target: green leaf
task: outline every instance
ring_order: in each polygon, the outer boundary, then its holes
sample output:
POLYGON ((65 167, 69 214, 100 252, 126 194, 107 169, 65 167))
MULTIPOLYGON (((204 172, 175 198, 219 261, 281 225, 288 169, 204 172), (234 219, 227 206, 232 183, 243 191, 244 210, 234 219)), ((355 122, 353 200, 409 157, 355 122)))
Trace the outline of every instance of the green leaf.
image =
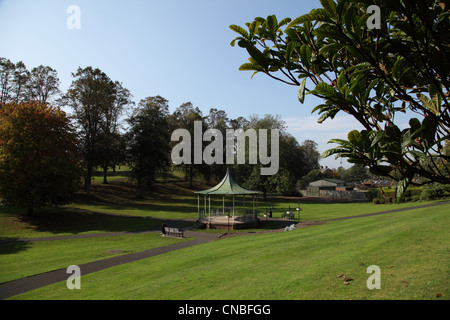
POLYGON ((305 45, 302 45, 300 49, 300 54, 302 62, 302 64, 309 68, 311 64, 312 52, 309 46, 305 45))
POLYGON ((269 15, 266 20, 267 28, 275 39, 276 35, 278 28, 278 23, 277 19, 275 15, 269 15))
POLYGON ((331 18, 337 18, 337 12, 336 5, 333 0, 320 0, 321 3, 323 7, 331 18))
POLYGON ((259 65, 251 63, 244 63, 239 67, 239 71, 263 71, 263 69, 259 65))
POLYGON ((435 105, 433 101, 431 99, 424 95, 420 93, 417 94, 418 99, 422 102, 423 106, 428 109, 436 115, 439 115, 439 107, 435 105))
POLYGON ((335 116, 340 110, 336 108, 334 108, 325 112, 317 121, 318 123, 322 124, 325 120, 329 118, 333 119, 335 116))
POLYGON ((378 131, 375 137, 372 142, 371 147, 373 147, 378 144, 381 140, 385 138, 385 131, 378 131))
POLYGON ((331 98, 336 97, 338 93, 336 91, 333 87, 326 83, 324 83, 322 82, 317 84, 313 92, 324 96, 327 98, 331 98))
POLYGON ((435 142, 435 139, 438 123, 439 125, 438 118, 434 116, 427 116, 429 117, 425 117, 422 123, 423 130, 421 131, 421 135, 422 141, 424 145, 427 149, 431 147, 435 142))
POLYGON ((377 166, 373 166, 368 170, 372 173, 376 175, 380 175, 385 176, 390 173, 393 169, 391 166, 383 165, 375 165, 377 166))
POLYGON ((268 68, 268 62, 266 58, 262 52, 254 46, 252 44, 248 43, 245 48, 247 49, 247 51, 252 58, 265 70, 269 69, 268 68))
POLYGON ((326 10, 322 9, 313 9, 309 13, 296 18, 289 23, 285 30, 287 30, 294 27, 307 22, 319 21, 326 22, 332 22, 327 13, 326 10))
POLYGON ((230 29, 244 37, 245 39, 249 39, 249 35, 247 31, 241 27, 236 25, 230 25, 229 27, 230 29))
POLYGON ((301 46, 299 42, 291 41, 287 44, 286 49, 286 51, 285 56, 286 60, 291 61, 291 58, 294 52, 294 49, 299 48, 301 46))
POLYGON ((298 96, 298 98, 299 102, 303 104, 304 102, 305 97, 306 83, 307 78, 304 78, 299 87, 298 96))
POLYGON ((291 22, 292 19, 290 18, 285 18, 279 22, 278 25, 278 29, 287 24, 291 22))
POLYGON ((441 102, 441 98, 435 85, 431 84, 429 86, 429 94, 431 98, 432 104, 433 102, 434 110, 437 112, 434 114, 439 115, 440 108, 441 102))
POLYGON ((412 169, 408 169, 399 182, 398 182, 396 190, 396 199, 397 203, 400 203, 405 193, 407 188, 410 184, 411 183, 414 176, 414 172, 412 169))
POLYGON ((353 144, 358 146, 359 144, 360 146, 361 138, 362 136, 358 130, 352 130, 352 131, 348 133, 348 141, 353 144))

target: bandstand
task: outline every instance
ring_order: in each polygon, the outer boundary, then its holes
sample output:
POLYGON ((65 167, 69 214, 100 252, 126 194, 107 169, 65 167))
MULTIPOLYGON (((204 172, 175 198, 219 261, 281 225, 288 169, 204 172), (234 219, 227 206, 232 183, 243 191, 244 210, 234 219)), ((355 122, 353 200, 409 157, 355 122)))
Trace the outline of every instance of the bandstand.
POLYGON ((257 204, 259 191, 248 190, 239 185, 232 177, 227 169, 226 175, 219 184, 212 188, 206 190, 194 192, 198 197, 198 222, 205 224, 207 228, 214 229, 227 229, 231 230, 235 229, 250 228, 255 226, 259 223, 257 204), (211 205, 211 196, 213 196, 213 205, 211 205), (220 196, 222 196, 222 201, 218 202, 217 197, 220 201, 220 196))

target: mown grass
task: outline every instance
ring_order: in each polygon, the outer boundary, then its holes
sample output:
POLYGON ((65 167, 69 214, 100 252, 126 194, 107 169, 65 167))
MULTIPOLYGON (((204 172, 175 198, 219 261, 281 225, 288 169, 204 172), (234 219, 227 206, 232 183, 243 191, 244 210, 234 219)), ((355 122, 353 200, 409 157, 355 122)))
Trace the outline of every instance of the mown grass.
POLYGON ((448 236, 450 221, 450 209, 447 205, 349 220, 329 222, 323 225, 299 229, 294 231, 233 237, 172 252, 83 276, 81 282, 81 290, 67 290, 65 282, 56 284, 13 297, 13 299, 229 299, 377 299, 450 299, 450 244, 448 236), (381 270, 381 289, 368 290, 366 283, 369 276, 366 268, 371 265, 378 265, 381 270), (342 273, 353 279, 346 285, 336 276, 342 273))
POLYGON ((158 232, 157 233, 101 237, 51 241, 27 242, 9 242, 0 244, 0 283, 5 282, 59 269, 66 268, 71 265, 78 265, 89 262, 108 258, 120 255, 143 251, 158 247, 169 245, 183 241, 193 240, 193 238, 185 239, 180 239, 161 237, 158 232))
MULTIPOLYGON (((144 198, 140 199, 135 196, 135 186, 126 181, 117 180, 105 185, 100 184, 93 187, 91 197, 87 197, 81 193, 75 202, 65 207, 105 213, 155 218, 160 219, 194 219, 198 217, 198 198, 194 191, 209 188, 202 184, 196 184, 191 188, 187 182, 180 181, 165 183, 157 183, 144 194, 144 198)), ((260 196, 256 206, 262 216, 267 208, 272 208, 272 214, 274 218, 280 218, 287 210, 296 211, 297 206, 301 208, 300 217, 302 221, 313 221, 324 220, 410 207, 426 204, 434 201, 423 201, 394 204, 375 205, 370 202, 348 203, 326 203, 318 201, 305 200, 301 198, 293 199, 278 197, 270 197, 264 203, 260 196)), ((221 196, 211 196, 211 208, 222 209, 223 205, 221 196)), ((240 210, 243 206, 244 199, 237 195, 235 201, 236 210, 240 210)), ((225 206, 232 206, 232 197, 225 197, 225 206)), ((248 196, 245 202, 246 209, 253 206, 248 196)), ((200 209, 205 209, 204 198, 200 197, 200 209)), ((209 211, 209 199, 206 205, 206 210, 209 211)))
POLYGON ((154 230, 160 227, 161 222, 156 220, 146 219, 138 217, 131 217, 79 211, 71 209, 47 208, 36 211, 38 217, 28 217, 23 215, 23 210, 15 208, 0 207, 0 240, 56 236, 80 234, 105 233, 112 232, 130 232, 154 230))

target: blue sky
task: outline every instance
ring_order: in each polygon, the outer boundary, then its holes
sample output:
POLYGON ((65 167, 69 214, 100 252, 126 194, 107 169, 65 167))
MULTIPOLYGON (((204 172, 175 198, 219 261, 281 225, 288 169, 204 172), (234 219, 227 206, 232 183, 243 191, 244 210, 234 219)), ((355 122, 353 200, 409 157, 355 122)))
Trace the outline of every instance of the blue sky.
MULTIPOLYGON (((349 131, 360 127, 350 116, 341 115, 320 125, 316 121, 318 115, 310 112, 321 101, 308 95, 304 105, 297 101, 297 88, 280 83, 262 74, 251 78, 251 73, 238 71, 238 66, 247 61, 248 55, 244 49, 229 46, 236 34, 228 28, 230 24, 244 25, 258 16, 265 17, 270 14, 275 14, 279 20, 286 17, 294 18, 320 6, 319 0, 301 1, 233 0, 229 1, 185 0, 146 1, 142 0, 115 1, 95 0, 0 0, 0 55, 14 62, 23 61, 29 70, 39 65, 48 65, 57 70, 61 83, 61 90, 66 91, 72 81, 71 73, 79 67, 91 66, 103 70, 111 79, 121 81, 131 92, 136 103, 145 97, 159 95, 169 100, 171 112, 183 103, 190 101, 207 115, 210 108, 224 109, 230 118, 255 114, 278 114, 288 123, 288 131, 301 143, 308 138, 317 142, 321 152, 331 147, 327 142, 330 138, 344 138, 349 131), (70 5, 79 6, 81 14, 81 29, 67 29, 66 22, 70 15, 66 11, 70 5)), ((321 161, 322 165, 336 168, 342 163, 332 157, 321 161)), ((349 167, 344 160, 342 165, 349 167)))

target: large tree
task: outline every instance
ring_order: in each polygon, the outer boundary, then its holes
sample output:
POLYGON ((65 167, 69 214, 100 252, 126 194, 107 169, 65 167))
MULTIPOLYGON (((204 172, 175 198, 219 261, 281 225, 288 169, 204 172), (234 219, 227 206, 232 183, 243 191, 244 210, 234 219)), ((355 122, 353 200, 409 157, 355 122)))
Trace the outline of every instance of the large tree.
POLYGON ((80 158, 75 131, 65 113, 57 108, 36 102, 18 104, 14 103, 6 104, 0 110, 0 199, 7 205, 23 207, 27 210, 28 215, 33 215, 34 209, 43 207, 48 205, 63 204, 70 202, 74 193, 78 190, 81 173, 79 166, 80 158))
POLYGON ((148 97, 140 101, 137 108, 128 120, 129 125, 129 129, 126 134, 127 152, 128 162, 131 168, 132 177, 137 181, 137 197, 143 197, 144 186, 151 186, 156 178, 158 174, 164 174, 170 166, 170 135, 168 121, 168 101, 159 95, 155 97, 148 97))
POLYGON ((71 75, 76 79, 74 79, 65 97, 67 104, 73 108, 78 125, 84 158, 85 166, 85 191, 90 194, 91 181, 96 165, 98 165, 98 144, 105 141, 101 137, 102 127, 112 113, 115 106, 116 92, 116 87, 114 82, 103 72, 97 68, 87 67, 85 69, 78 68, 77 72, 71 75))
MULTIPOLYGON (((194 131, 194 124, 197 120, 202 122, 202 134, 206 129, 206 122, 201 111, 198 107, 194 107, 191 102, 186 102, 177 108, 173 113, 170 118, 170 127, 171 131, 178 129, 184 129, 188 130, 192 138, 195 136, 194 131)), ((191 159, 189 164, 181 164, 184 168, 185 172, 185 177, 189 182, 191 187, 193 185, 193 181, 195 176, 202 175, 208 177, 209 172, 208 168, 205 164, 201 163, 195 163, 195 156, 194 143, 191 143, 191 159)), ((202 138, 202 147, 204 143, 202 138)))
POLYGON ((245 48, 250 56, 249 62, 242 65, 240 69, 263 73, 286 84, 297 86, 299 102, 303 103, 307 93, 323 99, 324 103, 314 108, 321 116, 319 122, 334 118, 339 113, 344 112, 355 118, 365 128, 360 131, 354 130, 349 133, 347 140, 333 139, 339 146, 324 153, 325 157, 333 154, 347 158, 349 162, 369 167, 371 172, 399 180, 397 194, 400 199, 409 183, 423 184, 433 182, 450 183, 449 156, 445 154, 443 147, 450 137, 450 95, 450 32, 449 5, 447 1, 423 0, 419 1, 405 0, 380 1, 376 0, 343 0, 336 3, 331 0, 321 0, 322 7, 294 19, 287 18, 280 21, 272 14, 265 19, 258 17, 252 22, 246 24, 247 29, 234 25, 229 27, 240 35, 230 43, 245 48), (399 127, 404 120, 399 114, 409 116, 409 125, 404 128, 399 127), (415 174, 421 175, 422 180, 413 180, 415 174), (392 174, 398 172, 399 176, 392 174))
POLYGON ((57 71, 50 67, 41 65, 32 69, 26 84, 26 96, 28 100, 33 100, 38 101, 42 103, 51 102, 52 99, 57 97, 60 93, 59 85, 60 81, 58 77, 57 71))
POLYGON ((129 106, 134 105, 134 102, 131 101, 131 94, 129 90, 123 87, 122 83, 116 81, 114 84, 114 94, 110 108, 105 108, 100 123, 100 130, 98 142, 96 148, 96 161, 95 163, 103 169, 103 183, 107 184, 107 171, 109 167, 114 167, 115 164, 123 159, 123 138, 121 134, 121 128, 122 120, 121 118, 129 106))

